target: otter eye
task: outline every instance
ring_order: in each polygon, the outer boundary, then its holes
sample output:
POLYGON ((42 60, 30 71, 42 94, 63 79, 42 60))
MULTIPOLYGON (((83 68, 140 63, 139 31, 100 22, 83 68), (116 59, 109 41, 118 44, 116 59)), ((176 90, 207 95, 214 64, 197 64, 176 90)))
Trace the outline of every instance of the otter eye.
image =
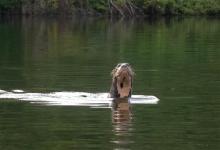
POLYGON ((121 64, 119 64, 115 67, 117 68, 121 66, 121 64))
POLYGON ((124 65, 128 67, 131 65, 127 63, 124 65))

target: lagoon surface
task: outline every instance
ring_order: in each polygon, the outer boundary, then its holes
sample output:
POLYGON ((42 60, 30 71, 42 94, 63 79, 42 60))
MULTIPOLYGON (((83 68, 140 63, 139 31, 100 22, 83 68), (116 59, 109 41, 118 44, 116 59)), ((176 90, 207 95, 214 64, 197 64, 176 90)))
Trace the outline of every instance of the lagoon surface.
POLYGON ((114 20, 91 18, 0 18, 0 25, 0 150, 31 150, 102 149, 111 149, 118 150, 125 149, 140 150, 216 150, 220 149, 220 19, 212 18, 179 18, 151 20, 147 19, 125 20, 114 20), (67 94, 76 92, 95 93, 106 93, 110 90, 111 79, 110 72, 118 62, 128 62, 133 66, 135 73, 133 95, 153 95, 160 99, 155 103, 130 104, 125 100, 120 100, 120 104, 115 104, 108 107, 97 107, 66 105, 57 104, 51 105, 20 100, 12 97, 7 98, 1 95, 6 92, 16 94, 38 93, 39 94, 61 93, 60 102, 64 96, 68 102, 67 94), (118 105, 121 109, 114 109, 118 105))

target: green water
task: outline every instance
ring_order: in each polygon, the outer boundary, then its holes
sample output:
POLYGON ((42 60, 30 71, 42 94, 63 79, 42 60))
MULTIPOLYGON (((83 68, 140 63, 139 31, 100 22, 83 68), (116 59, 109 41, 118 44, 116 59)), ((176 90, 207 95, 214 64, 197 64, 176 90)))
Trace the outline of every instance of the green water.
POLYGON ((120 20, 88 19, 69 19, 36 18, 6 19, 0 19, 0 89, 9 91, 15 89, 20 89, 31 92, 77 91, 90 92, 109 92, 111 81, 110 73, 113 67, 119 62, 128 62, 134 67, 135 74, 133 94, 154 95, 160 99, 159 103, 154 105, 132 105, 132 112, 124 112, 125 119, 118 122, 112 117, 114 112, 110 109, 99 109, 84 107, 47 106, 14 100, 0 99, 0 150, 32 150, 101 149, 112 149, 191 150, 220 150, 220 20, 213 18, 194 18, 163 20, 154 21, 150 20, 132 20, 128 21, 120 20))

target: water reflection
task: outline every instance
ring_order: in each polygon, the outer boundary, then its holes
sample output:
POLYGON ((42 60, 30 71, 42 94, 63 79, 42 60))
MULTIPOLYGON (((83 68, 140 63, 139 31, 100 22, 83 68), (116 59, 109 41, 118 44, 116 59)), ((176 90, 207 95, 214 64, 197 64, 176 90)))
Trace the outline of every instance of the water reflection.
POLYGON ((220 96, 220 43, 220 19, 188 18, 177 20, 149 22, 145 20, 136 20, 132 22, 109 22, 108 20, 82 21, 75 19, 59 20, 34 18, 22 19, 18 21, 6 22, 0 21, 0 72, 0 92, 0 149, 40 149, 84 149, 110 149, 113 144, 115 148, 142 149, 198 149, 202 150, 211 149, 219 149, 219 132, 220 120, 219 102, 220 96), (129 110, 123 111, 117 107, 112 109, 112 121, 108 109, 86 109, 87 106, 95 107, 108 105, 109 100, 104 96, 109 89, 111 78, 109 74, 113 66, 119 62, 129 62, 134 68, 136 73, 132 98, 130 99, 135 116, 129 110), (141 104, 157 104, 158 100, 154 97, 137 95, 135 94, 156 95, 161 99, 159 105, 138 105, 141 104), (57 105, 53 107, 46 107, 41 105, 28 103, 22 101, 38 102, 47 105, 57 105), (11 99, 20 100, 11 102, 11 99), (79 93, 83 91, 87 93, 79 93))
POLYGON ((132 116, 131 107, 129 99, 125 98, 121 99, 115 99, 113 100, 112 109, 112 119, 113 131, 115 135, 115 139, 112 142, 116 144, 116 149, 119 148, 128 148, 129 146, 129 144, 133 143, 133 142, 132 138, 131 140, 133 127, 132 120, 132 116))

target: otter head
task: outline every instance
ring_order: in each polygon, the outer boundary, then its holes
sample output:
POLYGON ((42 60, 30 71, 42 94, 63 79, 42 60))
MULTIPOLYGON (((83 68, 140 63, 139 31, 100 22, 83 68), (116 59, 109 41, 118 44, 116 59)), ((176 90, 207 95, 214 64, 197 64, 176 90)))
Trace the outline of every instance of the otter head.
POLYGON ((131 67, 128 63, 120 63, 114 68, 111 74, 112 74, 112 84, 110 92, 110 97, 115 98, 124 98, 129 97, 131 96, 132 88, 132 82, 134 74, 134 73, 131 67))

